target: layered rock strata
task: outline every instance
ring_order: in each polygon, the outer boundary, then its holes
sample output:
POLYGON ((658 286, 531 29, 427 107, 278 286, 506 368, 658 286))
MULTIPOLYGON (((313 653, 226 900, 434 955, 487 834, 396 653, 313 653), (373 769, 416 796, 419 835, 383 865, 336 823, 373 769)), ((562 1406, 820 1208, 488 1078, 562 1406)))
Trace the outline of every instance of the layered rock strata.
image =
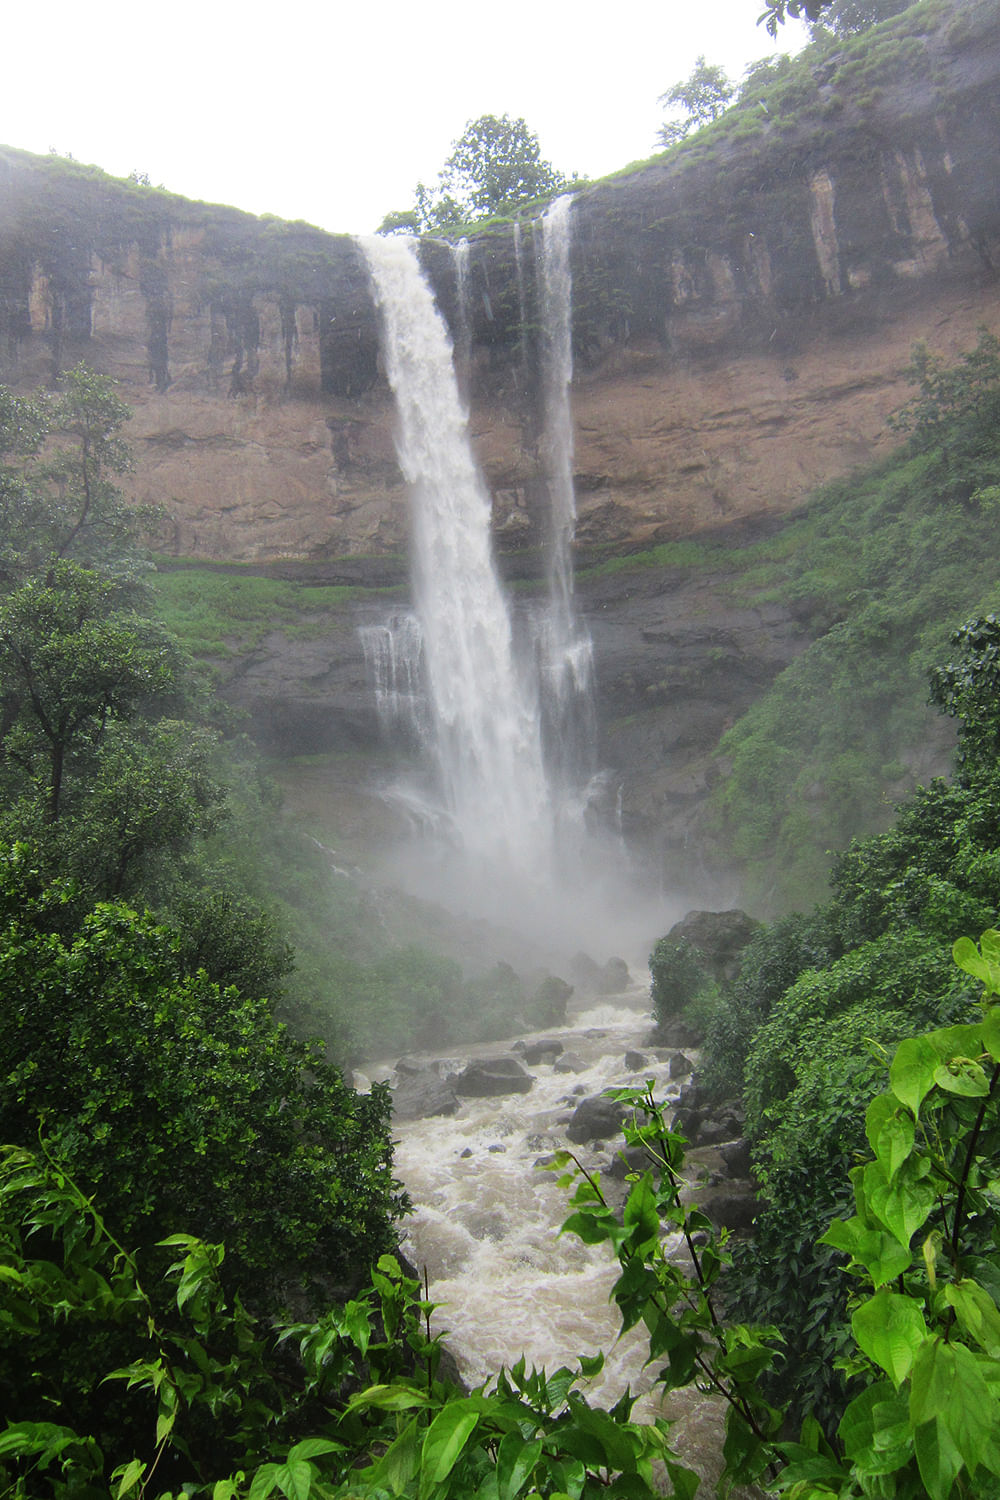
MULTIPOLYGON (((784 93, 745 107, 680 150, 578 192, 573 217, 576 468, 581 541, 628 548, 749 515, 787 511, 816 483, 866 461, 888 446, 884 418, 908 394, 903 375, 913 340, 923 336, 945 355, 972 346, 978 325, 1000 326, 1000 13, 986 0, 927 6, 800 68, 784 93)), ((134 408, 135 499, 165 504, 172 516, 161 545, 177 555, 248 560, 381 553, 406 546, 406 500, 394 452, 392 403, 379 365, 377 324, 362 256, 352 239, 178 199, 53 160, 0 151, 0 379, 30 384, 81 358, 117 376, 134 408)), ((528 222, 477 232, 469 248, 467 314, 473 437, 490 486, 500 545, 519 548, 538 540, 544 497, 537 451, 535 227, 528 222)), ((457 276, 451 247, 428 240, 423 253, 444 312, 458 326, 457 276)))

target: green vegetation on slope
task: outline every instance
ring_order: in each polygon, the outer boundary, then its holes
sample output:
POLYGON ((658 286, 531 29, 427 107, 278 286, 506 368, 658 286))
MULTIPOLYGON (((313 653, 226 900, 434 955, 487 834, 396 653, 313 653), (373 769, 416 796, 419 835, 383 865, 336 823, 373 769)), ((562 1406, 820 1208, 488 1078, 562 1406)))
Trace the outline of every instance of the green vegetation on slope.
POLYGON ((857 832, 886 826, 892 802, 926 770, 928 743, 934 744, 934 720, 926 705, 926 676, 963 617, 993 607, 1000 579, 994 546, 1000 441, 1000 341, 985 332, 974 350, 950 371, 919 350, 910 371, 920 393, 896 420, 910 435, 908 447, 876 470, 827 486, 783 532, 776 556, 773 541, 748 550, 737 586, 745 597, 789 603, 815 640, 728 733, 720 746, 728 771, 716 796, 720 834, 746 872, 748 901, 767 912, 805 905, 821 895, 829 867, 828 852, 857 832))
MULTIPOLYGON (((812 1412, 832 1431, 845 1400, 857 1390, 858 1367, 837 1365, 851 1343, 849 1287, 836 1273, 840 1243, 818 1242, 834 1217, 851 1215, 852 1193, 847 1174, 865 1144, 863 1112, 880 1085, 886 1059, 900 1040, 919 1028, 948 1026, 974 1014, 975 984, 950 962, 954 933, 993 926, 1000 906, 1000 619, 989 614, 955 632, 952 658, 932 675, 934 702, 959 725, 954 776, 911 793, 886 832, 853 843, 834 860, 831 897, 809 914, 795 913, 755 932, 743 954, 739 978, 713 994, 704 1029, 701 1087, 709 1097, 743 1096, 762 1200, 752 1244, 737 1253, 732 1305, 735 1315, 778 1326, 786 1345, 783 1366, 772 1388, 800 1414, 812 1412)), ((651 959, 655 1001, 666 1008, 703 996, 711 977, 697 954, 663 940, 651 959)), ((984 1250, 984 1220, 972 1217, 970 1254, 984 1250)))
POLYGON ((315 586, 259 576, 244 569, 191 566, 158 571, 151 582, 164 624, 196 658, 217 658, 252 651, 269 631, 279 630, 292 638, 321 638, 329 633, 331 617, 364 591, 352 586, 315 586))

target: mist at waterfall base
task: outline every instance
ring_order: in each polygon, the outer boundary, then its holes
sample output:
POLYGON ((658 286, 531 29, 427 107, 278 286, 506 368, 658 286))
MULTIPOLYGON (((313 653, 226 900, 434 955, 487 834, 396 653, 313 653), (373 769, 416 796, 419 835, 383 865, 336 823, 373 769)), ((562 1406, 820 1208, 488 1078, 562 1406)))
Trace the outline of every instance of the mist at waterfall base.
MULTIPOLYGON (((490 496, 473 454, 451 336, 421 269, 416 242, 398 237, 362 241, 381 321, 383 361, 398 407, 397 453, 411 495, 412 608, 369 622, 361 632, 382 725, 390 741, 414 751, 417 767, 382 791, 399 813, 408 835, 392 854, 392 881, 457 913, 514 931, 562 961, 581 949, 600 959, 619 953, 644 959, 649 943, 674 919, 662 900, 649 900, 636 884, 617 825, 617 784, 596 765, 592 647, 573 607, 571 550, 574 519, 570 398, 570 200, 561 199, 548 211, 535 238, 541 323, 542 455, 548 499, 545 599, 512 605, 500 581, 492 552, 490 496)), ((463 254, 459 249, 454 261, 461 320, 463 254)))

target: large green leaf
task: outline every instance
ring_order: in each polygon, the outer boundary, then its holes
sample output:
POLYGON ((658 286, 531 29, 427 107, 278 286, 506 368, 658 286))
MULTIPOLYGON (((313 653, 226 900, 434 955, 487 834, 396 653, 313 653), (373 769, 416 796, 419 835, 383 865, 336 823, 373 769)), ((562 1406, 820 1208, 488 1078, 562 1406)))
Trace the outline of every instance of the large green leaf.
POLYGON ((869 1106, 866 1115, 866 1131, 871 1148, 876 1157, 882 1162, 888 1177, 892 1178, 912 1152, 915 1139, 915 1126, 913 1116, 892 1095, 883 1094, 876 1097, 869 1106))
POLYGON ((1000 934, 993 929, 982 934, 979 947, 968 937, 959 938, 953 946, 953 957, 957 966, 983 983, 988 994, 1000 994, 1000 934))
POLYGON ((423 1500, 450 1475, 479 1420, 479 1414, 467 1400, 449 1402, 437 1415, 426 1432, 421 1450, 419 1495, 423 1500))
POLYGON ((919 1304, 909 1297, 882 1289, 859 1308, 853 1315, 852 1326, 855 1337, 863 1352, 888 1374, 897 1389, 910 1372, 919 1351, 929 1337, 922 1310, 919 1304))
POLYGON ((989 1093, 989 1082, 981 1065, 976 1059, 967 1057, 953 1057, 936 1068, 934 1074, 935 1084, 944 1091, 966 1097, 986 1097, 989 1093))
POLYGON ((541 1440, 526 1441, 519 1432, 511 1432, 504 1437, 500 1444, 497 1457, 496 1472, 499 1500, 515 1500, 527 1483, 542 1452, 543 1444, 541 1440))
POLYGON ((428 1393, 422 1389, 392 1384, 377 1384, 361 1391, 352 1396, 348 1404, 348 1409, 358 1409, 403 1410, 426 1406, 429 1401, 428 1393))
POLYGON ((945 1425, 937 1420, 931 1420, 917 1427, 914 1434, 914 1448, 921 1479, 925 1487, 929 1500, 950 1500, 955 1482, 963 1467, 962 1458, 945 1425))
POLYGON ((902 1246, 909 1247, 912 1236, 924 1223, 937 1201, 936 1187, 930 1176, 930 1163, 926 1157, 911 1157, 904 1162, 890 1182, 881 1161, 871 1162, 865 1167, 862 1180, 866 1201, 871 1212, 897 1239, 902 1246))
POLYGON ((310 1463, 304 1460, 293 1460, 289 1458, 285 1464, 277 1466, 275 1477, 276 1487, 290 1500, 308 1500, 313 1481, 316 1476, 316 1471, 310 1463))
POLYGON ((926 1342, 914 1363, 911 1381, 910 1412, 914 1426, 936 1421, 946 1429, 971 1474, 981 1462, 994 1430, 1000 1423, 1000 1405, 991 1392, 980 1364, 975 1355, 963 1345, 947 1342, 941 1337, 926 1342))
POLYGON ((402 1429, 368 1476, 375 1487, 386 1485, 394 1496, 402 1495, 417 1472, 420 1452, 420 1435, 419 1418, 413 1417, 402 1429))
POLYGON ((965 1279, 945 1286, 945 1299, 954 1308, 960 1325, 966 1334, 974 1340, 994 1359, 1000 1358, 1000 1310, 988 1292, 974 1281, 965 1279))
POLYGON ((623 1220, 626 1228, 629 1232, 626 1242, 636 1253, 644 1246, 656 1242, 659 1236, 660 1224, 651 1174, 647 1172, 637 1182, 633 1183, 624 1207, 623 1220))
POLYGON ((849 1404, 837 1429, 846 1455, 861 1475, 872 1476, 891 1474, 906 1466, 912 1458, 912 1440, 909 1428, 907 1403, 904 1397, 896 1395, 888 1382, 877 1382, 867 1388, 849 1404))
POLYGON ((934 1072, 940 1061, 938 1054, 924 1037, 911 1037, 903 1040, 898 1047, 890 1067, 890 1083, 892 1091, 899 1100, 910 1108, 915 1116, 919 1113, 920 1104, 934 1085, 934 1072))
POLYGON ((830 1245, 850 1255, 866 1269, 876 1289, 894 1279, 906 1270, 912 1258, 909 1248, 901 1244, 897 1238, 882 1228, 866 1226, 860 1218, 856 1216, 846 1221, 834 1221, 818 1243, 830 1245))

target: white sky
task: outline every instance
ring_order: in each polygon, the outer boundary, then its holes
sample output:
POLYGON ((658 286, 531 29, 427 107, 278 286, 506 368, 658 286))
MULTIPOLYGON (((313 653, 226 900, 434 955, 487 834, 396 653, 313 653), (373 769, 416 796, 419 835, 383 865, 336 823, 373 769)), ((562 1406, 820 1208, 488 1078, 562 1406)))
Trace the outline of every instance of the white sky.
POLYGON ((0 99, 0 143, 43 154, 52 148, 121 177, 136 169, 178 194, 354 233, 371 232, 389 210, 409 208, 417 180, 431 184, 467 121, 485 113, 521 116, 539 139, 542 155, 561 171, 596 178, 651 153, 663 114, 657 96, 689 74, 700 52, 738 79, 748 62, 802 45, 802 25, 788 23, 775 45, 756 21, 764 0, 476 0, 350 0, 267 0, 171 0, 159 5, 142 0, 49 0, 40 8, 9 0, 4 15, 5 70, 0 99))

